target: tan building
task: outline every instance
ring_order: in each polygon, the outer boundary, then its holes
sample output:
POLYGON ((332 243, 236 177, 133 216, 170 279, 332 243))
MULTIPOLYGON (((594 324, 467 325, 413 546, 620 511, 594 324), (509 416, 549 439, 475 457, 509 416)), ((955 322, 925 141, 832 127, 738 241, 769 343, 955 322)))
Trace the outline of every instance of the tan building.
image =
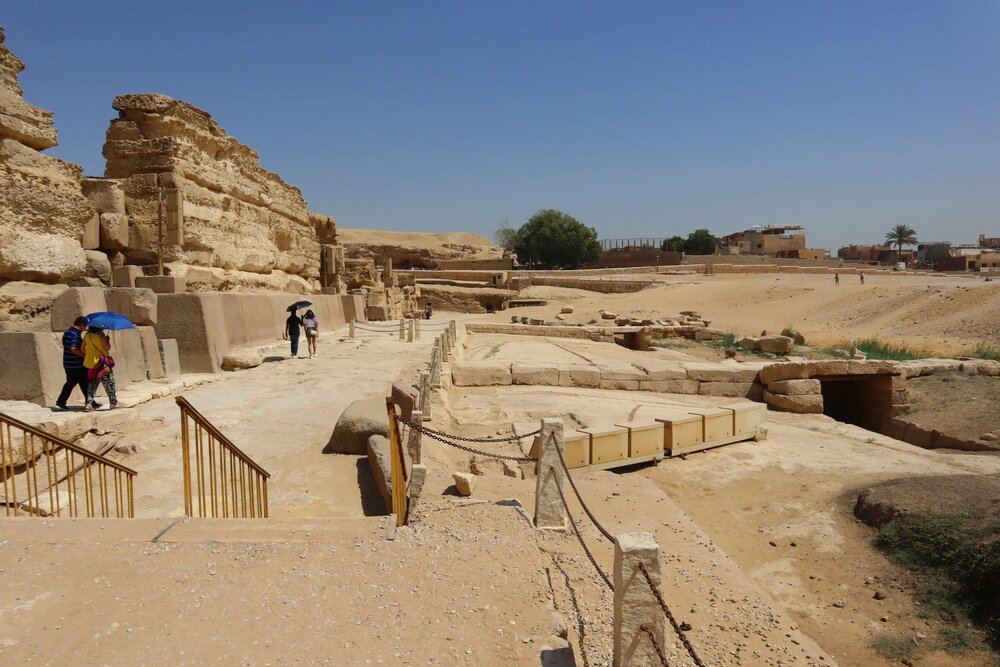
POLYGON ((798 252, 806 250, 805 232, 803 226, 767 226, 755 226, 755 227, 723 237, 721 246, 730 248, 727 254, 765 255, 773 257, 798 257, 798 252))
POLYGON ((980 234, 979 239, 979 247, 985 249, 996 250, 1000 250, 1000 237, 988 237, 984 234, 980 234))

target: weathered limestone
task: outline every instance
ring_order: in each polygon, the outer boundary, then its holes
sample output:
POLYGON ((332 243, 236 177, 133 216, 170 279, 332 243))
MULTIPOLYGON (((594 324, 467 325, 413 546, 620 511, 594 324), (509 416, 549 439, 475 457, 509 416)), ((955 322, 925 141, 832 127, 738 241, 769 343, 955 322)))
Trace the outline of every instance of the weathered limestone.
POLYGON ((4 46, 4 32, 0 27, 0 280, 26 280, 53 283, 84 276, 86 261, 81 241, 86 225, 95 214, 94 208, 83 195, 80 184, 82 168, 38 152, 56 145, 56 132, 52 125, 52 113, 24 102, 18 80, 24 64, 4 46))
POLYGON ((106 284, 110 283, 112 270, 111 264, 106 254, 98 251, 90 250, 84 250, 86 261, 85 276, 95 278, 106 284))
POLYGON ((57 335, 51 333, 29 332, 8 332, 0 334, 0 369, 2 369, 2 396, 7 399, 31 401, 43 405, 50 405, 55 403, 65 378, 61 363, 62 351, 57 335))
POLYGON ((336 453, 357 454, 366 454, 369 438, 373 435, 380 435, 387 438, 389 434, 389 426, 385 403, 384 399, 364 399, 355 401, 348 406, 341 415, 336 424, 330 441, 324 451, 336 453))
POLYGON ((666 619, 648 582, 639 567, 644 567, 655 587, 660 585, 659 549, 652 534, 647 532, 625 533, 616 537, 613 573, 614 600, 613 617, 613 666, 619 667, 660 664, 660 659, 644 628, 648 628, 655 638, 659 646, 666 647, 666 619))
POLYGON ((162 193, 165 234, 164 260, 197 266, 214 267, 264 274, 279 270, 308 279, 319 278, 319 245, 302 193, 259 165, 259 154, 223 132, 209 114, 185 102, 157 94, 121 95, 112 102, 119 116, 111 121, 104 147, 107 178, 119 180, 131 221, 132 236, 125 254, 128 261, 141 264, 154 263, 158 252, 160 198, 162 193))
POLYGON ((160 357, 164 372, 164 377, 170 378, 179 376, 181 371, 177 341, 174 339, 159 339, 158 346, 160 357))
POLYGON ((536 466, 536 498, 534 520, 537 529, 565 531, 568 525, 567 512, 559 490, 565 485, 565 473, 559 456, 565 447, 564 436, 564 424, 562 419, 543 419, 541 423, 540 448, 536 466))
POLYGON ((52 331, 59 332, 63 331, 71 326, 76 318, 96 312, 103 312, 108 310, 104 289, 97 287, 72 287, 59 294, 52 303, 51 314, 51 325, 52 331))
POLYGON ((243 370, 260 366, 263 362, 261 355, 254 350, 241 350, 229 354, 223 358, 221 365, 222 370, 229 371, 243 370))
POLYGON ((601 379, 601 375, 598 368, 587 366, 560 366, 559 371, 559 386, 570 387, 583 387, 596 388, 600 387, 601 379))
POLYGON ((757 368, 736 364, 701 362, 686 362, 681 365, 686 369, 688 379, 704 382, 753 383, 757 376, 757 368))
POLYGON ((512 384, 511 365, 493 362, 454 362, 451 367, 452 381, 455 386, 503 386, 512 384))
POLYGON ((143 272, 141 267, 134 265, 126 265, 118 267, 112 269, 112 287, 131 288, 135 287, 135 280, 139 277, 143 276, 143 272))
POLYGON ((760 398, 762 390, 762 386, 752 382, 700 382, 698 389, 698 394, 706 396, 731 397, 760 398))
POLYGON ((822 395, 789 395, 775 394, 765 390, 763 393, 763 397, 766 402, 773 407, 782 410, 797 413, 814 413, 818 414, 823 412, 823 399, 822 395))
POLYGON ((185 292, 185 279, 175 276, 138 276, 134 278, 134 284, 136 288, 144 288, 149 289, 158 294, 179 294, 185 292))
POLYGON ((146 365, 148 374, 148 379, 156 380, 165 377, 165 371, 159 347, 159 342, 156 337, 156 333, 154 328, 150 326, 140 326, 138 329, 140 337, 141 348, 146 365))
POLYGON ((521 363, 514 363, 512 366, 512 376, 513 384, 558 386, 559 382, 559 367, 553 364, 521 363))
POLYGON ((137 288, 112 288, 104 291, 107 310, 123 314, 135 325, 150 326, 155 325, 157 320, 157 295, 151 289, 137 288))
POLYGON ((377 491, 382 498, 387 513, 392 513, 392 483, 390 449, 390 443, 387 437, 380 435, 371 435, 366 442, 366 454, 368 463, 377 491))
POLYGON ((455 472, 453 475, 454 484, 459 495, 464 496, 471 496, 476 486, 476 475, 469 473, 455 472))
POLYGON ((639 388, 642 391, 649 391, 663 393, 688 394, 698 394, 700 382, 693 380, 681 379, 679 380, 656 380, 640 381, 639 388))
POLYGON ((803 379, 826 376, 859 375, 889 375, 896 374, 895 363, 890 361, 883 361, 823 360, 806 362, 793 362, 769 365, 762 368, 759 373, 760 383, 767 385, 778 380, 803 379))
POLYGON ((821 382, 816 379, 806 379, 804 380, 787 380, 771 382, 766 389, 773 394, 794 395, 821 394, 821 382))

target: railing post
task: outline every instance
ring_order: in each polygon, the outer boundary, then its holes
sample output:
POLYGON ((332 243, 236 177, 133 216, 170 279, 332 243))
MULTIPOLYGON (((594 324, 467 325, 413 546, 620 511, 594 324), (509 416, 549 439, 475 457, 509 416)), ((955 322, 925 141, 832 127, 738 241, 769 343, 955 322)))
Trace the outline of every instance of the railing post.
POLYGON ((449 360, 450 352, 450 344, 448 331, 444 329, 440 337, 442 352, 441 358, 443 362, 447 362, 449 360))
POLYGON ((430 381, 432 389, 441 387, 441 353, 439 345, 435 345, 432 349, 430 373, 430 381))
POLYGON ((562 419, 546 418, 541 421, 539 457, 537 463, 536 496, 534 522, 537 529, 563 531, 567 530, 567 511, 562 499, 560 490, 565 484, 564 472, 560 459, 560 454, 564 447, 564 424, 562 419))
POLYGON ((618 535, 615 544, 613 579, 614 590, 613 629, 613 666, 618 667, 660 664, 657 650, 643 626, 650 630, 661 648, 665 647, 666 619, 650 586, 639 565, 645 568, 655 586, 660 586, 659 548, 652 534, 648 532, 635 532, 618 535))
POLYGON ((356 321, 353 317, 350 322, 349 329, 349 338, 354 340, 355 336, 355 325, 356 321))
POLYGON ((415 336, 415 320, 410 318, 408 327, 407 338, 407 342, 414 342, 415 336))
POLYGON ((405 320, 401 318, 399 322, 399 341, 405 341, 405 320))
MULTIPOLYGON (((411 427, 408 434, 407 451, 413 464, 421 463, 421 432, 411 427)), ((417 425, 423 422, 423 413, 419 410, 412 410, 410 420, 417 425)))
POLYGON ((414 319, 415 324, 414 325, 414 340, 420 340, 421 336, 421 321, 419 317, 414 319))
MULTIPOLYGON (((423 419, 429 419, 431 415, 431 375, 430 371, 420 371, 419 394, 419 411, 423 419)), ((414 419, 415 423, 418 420, 414 419)))

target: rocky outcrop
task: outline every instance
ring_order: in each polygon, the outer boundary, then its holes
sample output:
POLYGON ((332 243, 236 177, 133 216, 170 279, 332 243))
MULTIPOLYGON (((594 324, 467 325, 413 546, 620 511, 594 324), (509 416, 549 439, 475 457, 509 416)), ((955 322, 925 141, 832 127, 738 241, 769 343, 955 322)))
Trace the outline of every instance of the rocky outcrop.
POLYGON ((107 162, 105 177, 120 181, 132 227, 129 247, 123 250, 129 263, 152 263, 157 257, 161 190, 165 233, 164 259, 168 262, 262 274, 277 270, 309 279, 319 278, 319 243, 301 192, 260 166, 258 154, 223 131, 209 114, 187 103, 156 93, 117 96, 112 106, 120 113, 108 128, 104 152, 107 162))
POLYGON ((498 259, 503 257, 504 249, 492 244, 487 238, 467 233, 427 233, 349 229, 341 228, 337 233, 338 242, 344 246, 347 257, 357 259, 374 259, 380 262, 388 256, 397 269, 419 268, 438 268, 438 260, 459 260, 498 259))
POLYGON ((25 280, 52 283, 83 276, 88 265, 80 241, 86 224, 96 213, 82 193, 80 182, 82 171, 80 167, 38 152, 56 145, 56 131, 52 124, 52 113, 24 102, 18 78, 25 65, 4 46, 4 32, 0 27, 0 280, 25 280))

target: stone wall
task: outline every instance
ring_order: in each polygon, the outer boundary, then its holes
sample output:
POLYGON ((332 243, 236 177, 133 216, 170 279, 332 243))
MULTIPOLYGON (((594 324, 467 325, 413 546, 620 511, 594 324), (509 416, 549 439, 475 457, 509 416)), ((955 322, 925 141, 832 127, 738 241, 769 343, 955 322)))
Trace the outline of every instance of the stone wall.
POLYGON ((96 212, 80 190, 81 168, 38 152, 56 145, 56 131, 52 124, 52 113, 24 102, 18 80, 24 64, 4 46, 5 32, 0 27, 0 280, 25 280, 52 283, 83 276, 87 266, 81 240, 85 226, 96 212))
POLYGON ((260 166, 258 153, 226 134, 209 114, 185 102, 158 94, 121 95, 113 101, 119 117, 111 121, 104 147, 107 178, 119 179, 131 225, 128 248, 123 249, 127 263, 148 264, 157 261, 160 198, 162 189, 165 236, 164 261, 260 274, 278 270, 308 279, 319 277, 319 242, 301 191, 260 166))

